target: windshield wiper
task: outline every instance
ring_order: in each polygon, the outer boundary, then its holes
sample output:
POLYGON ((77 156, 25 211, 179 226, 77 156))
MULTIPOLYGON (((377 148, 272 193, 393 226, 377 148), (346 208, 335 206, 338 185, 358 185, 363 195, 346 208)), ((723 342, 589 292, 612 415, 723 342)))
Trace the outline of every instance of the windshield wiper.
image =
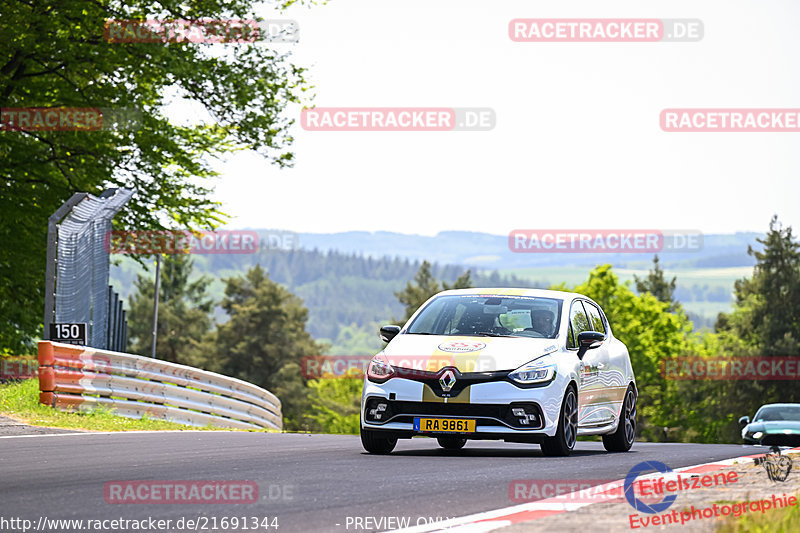
POLYGON ((491 332, 477 332, 472 334, 472 335, 479 336, 500 337, 517 337, 517 335, 508 335, 491 332))

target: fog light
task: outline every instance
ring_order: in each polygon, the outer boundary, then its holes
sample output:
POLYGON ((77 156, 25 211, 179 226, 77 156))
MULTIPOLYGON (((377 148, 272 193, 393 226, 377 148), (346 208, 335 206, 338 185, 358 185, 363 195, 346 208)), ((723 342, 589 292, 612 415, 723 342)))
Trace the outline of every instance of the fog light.
POLYGON ((527 414, 523 408, 513 408, 511 413, 515 416, 519 417, 523 417, 527 414))
POLYGON ((383 412, 386 410, 387 406, 387 404, 383 403, 381 403, 377 405, 377 412, 383 412))

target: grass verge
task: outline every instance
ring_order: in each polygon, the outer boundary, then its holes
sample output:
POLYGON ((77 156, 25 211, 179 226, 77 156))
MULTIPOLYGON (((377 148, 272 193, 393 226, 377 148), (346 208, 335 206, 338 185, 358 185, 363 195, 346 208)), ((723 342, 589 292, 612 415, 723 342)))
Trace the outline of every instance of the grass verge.
POLYGON ((98 431, 189 430, 228 430, 212 426, 198 427, 190 426, 149 418, 135 419, 118 416, 108 409, 96 409, 88 413, 64 412, 38 403, 39 389, 38 379, 34 378, 22 381, 0 385, 0 415, 8 416, 30 425, 98 431))
POLYGON ((800 531, 800 506, 795 505, 787 508, 771 509, 764 513, 758 512, 751 514, 746 514, 736 518, 732 517, 722 524, 716 531, 716 533, 795 533, 800 531))

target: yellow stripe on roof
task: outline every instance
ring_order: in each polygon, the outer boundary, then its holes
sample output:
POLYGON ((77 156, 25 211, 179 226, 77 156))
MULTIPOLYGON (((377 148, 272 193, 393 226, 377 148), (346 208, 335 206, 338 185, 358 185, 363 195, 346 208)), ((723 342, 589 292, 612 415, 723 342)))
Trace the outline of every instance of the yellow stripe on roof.
POLYGON ((469 291, 472 293, 476 294, 480 294, 497 295, 502 293, 504 289, 494 288, 490 288, 488 289, 476 289, 473 291, 469 291))
POLYGON ((502 295, 515 296, 521 296, 525 295, 528 291, 528 289, 507 289, 496 294, 502 295))

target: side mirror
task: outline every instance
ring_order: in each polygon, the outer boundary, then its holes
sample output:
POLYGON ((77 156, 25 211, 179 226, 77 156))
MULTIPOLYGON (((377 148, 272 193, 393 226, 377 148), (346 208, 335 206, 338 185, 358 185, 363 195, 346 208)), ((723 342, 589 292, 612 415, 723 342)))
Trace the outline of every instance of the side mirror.
POLYGON ((604 335, 605 334, 593 331, 585 331, 578 334, 578 351, 577 355, 580 360, 582 360, 587 350, 597 348, 604 339, 604 335))
POLYGON ((749 416, 742 416, 738 421, 740 427, 743 427, 749 424, 750 423, 750 419, 749 416))
POLYGON ((395 325, 385 325, 380 328, 379 332, 379 336, 383 341, 387 343, 391 341, 400 331, 402 327, 395 325))
POLYGON ((591 331, 585 331, 578 334, 578 343, 579 347, 583 347, 589 349, 598 347, 600 343, 604 340, 604 334, 599 332, 591 331))

